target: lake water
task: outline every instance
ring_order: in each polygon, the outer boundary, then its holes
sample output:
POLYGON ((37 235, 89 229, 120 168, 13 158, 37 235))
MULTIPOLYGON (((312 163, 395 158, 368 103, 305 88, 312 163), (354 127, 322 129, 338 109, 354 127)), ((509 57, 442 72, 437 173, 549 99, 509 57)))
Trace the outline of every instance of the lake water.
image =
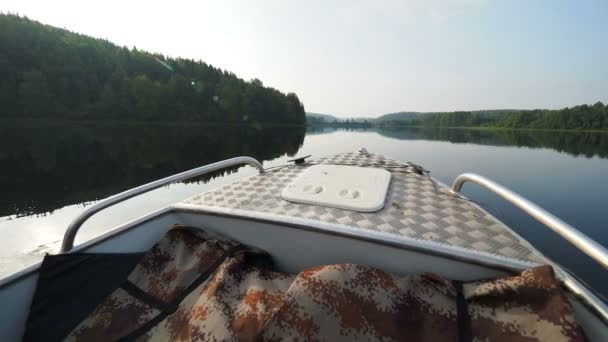
MULTIPOLYGON (((264 162, 264 166, 282 165, 293 156, 310 154, 315 157, 356 150, 361 147, 403 161, 410 161, 428 168, 434 177, 448 185, 460 173, 472 172, 487 176, 530 199, 604 245, 608 247, 608 134, 528 131, 500 131, 428 128, 351 130, 323 128, 315 129, 272 127, 233 127, 186 125, 4 123, 0 124, 0 228, 0 276, 40 259, 45 253, 55 251, 69 222, 87 206, 102 198, 147 182, 192 168, 235 156, 248 155, 264 162)), ((466 184, 463 191, 470 198, 483 203, 486 209, 502 220, 549 257, 571 270, 602 292, 607 292, 608 273, 552 232, 493 195, 471 184, 466 184)), ((255 172, 250 166, 159 189, 106 210, 90 219, 78 235, 77 244, 110 228, 154 210, 255 172)))

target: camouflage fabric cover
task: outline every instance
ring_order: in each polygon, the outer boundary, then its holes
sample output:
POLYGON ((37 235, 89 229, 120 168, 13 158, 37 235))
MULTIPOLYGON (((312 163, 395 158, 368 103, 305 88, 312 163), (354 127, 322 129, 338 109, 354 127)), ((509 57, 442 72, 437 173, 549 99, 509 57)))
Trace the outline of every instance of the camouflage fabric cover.
POLYGON ((466 319, 470 339, 482 341, 585 341, 584 335, 574 319, 572 310, 561 291, 550 266, 543 266, 528 270, 517 276, 476 282, 462 285, 433 274, 397 276, 366 266, 350 264, 338 264, 315 267, 294 275, 272 271, 268 254, 246 248, 238 243, 197 230, 182 227, 172 230, 145 256, 122 287, 116 290, 67 336, 67 341, 100 341, 125 340, 152 341, 250 341, 254 340, 277 341, 290 340, 341 341, 364 340, 409 341, 462 341, 463 320, 466 319), (459 315, 462 302, 466 302, 466 315, 459 315))
POLYGON ((552 268, 548 266, 542 266, 523 271, 519 276, 509 277, 498 279, 464 284, 463 289, 471 321, 472 333, 477 340, 542 341, 583 341, 585 338, 575 319, 573 312, 554 276, 552 268))

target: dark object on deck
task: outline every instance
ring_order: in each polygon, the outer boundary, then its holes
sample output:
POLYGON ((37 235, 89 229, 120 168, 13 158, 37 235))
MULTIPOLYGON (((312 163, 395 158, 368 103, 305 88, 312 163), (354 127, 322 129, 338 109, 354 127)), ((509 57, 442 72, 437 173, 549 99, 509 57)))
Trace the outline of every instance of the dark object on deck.
POLYGON ((304 163, 306 158, 311 157, 311 155, 306 155, 308 156, 305 156, 297 158, 290 160, 287 161, 289 162, 293 162, 297 165, 302 164, 304 163))
POLYGON ((419 165, 415 164, 411 162, 408 162, 408 164, 413 170, 416 174, 421 175, 427 175, 431 172, 430 171, 419 165))

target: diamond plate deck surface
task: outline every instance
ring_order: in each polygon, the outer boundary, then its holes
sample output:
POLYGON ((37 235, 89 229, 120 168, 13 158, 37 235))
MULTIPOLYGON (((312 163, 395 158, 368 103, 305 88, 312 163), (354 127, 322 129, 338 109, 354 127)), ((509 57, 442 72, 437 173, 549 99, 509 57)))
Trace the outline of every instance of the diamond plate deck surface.
POLYGON ((448 194, 449 189, 426 176, 422 176, 408 171, 407 165, 376 154, 345 153, 316 160, 301 166, 292 166, 270 170, 266 173, 229 184, 186 200, 188 204, 225 207, 311 219, 390 233, 406 238, 431 241, 519 260, 537 263, 542 263, 542 257, 535 253, 511 233, 509 229, 488 214, 467 201, 448 194), (281 191, 311 164, 341 164, 387 168, 391 173, 392 177, 386 204, 382 210, 372 213, 363 213, 320 206, 287 202, 281 198, 281 191))

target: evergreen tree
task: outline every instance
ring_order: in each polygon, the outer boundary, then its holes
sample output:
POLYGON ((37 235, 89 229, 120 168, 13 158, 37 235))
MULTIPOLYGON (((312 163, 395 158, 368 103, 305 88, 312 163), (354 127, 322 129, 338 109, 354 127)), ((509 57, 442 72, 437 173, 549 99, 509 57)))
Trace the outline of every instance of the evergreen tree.
POLYGON ((294 93, 285 94, 275 89, 266 87, 257 78, 248 83, 232 73, 215 68, 201 61, 168 57, 139 50, 120 47, 101 39, 96 39, 39 23, 20 16, 0 14, 0 118, 18 117, 96 119, 155 120, 193 120, 209 122, 245 122, 305 124, 304 107, 294 93))

